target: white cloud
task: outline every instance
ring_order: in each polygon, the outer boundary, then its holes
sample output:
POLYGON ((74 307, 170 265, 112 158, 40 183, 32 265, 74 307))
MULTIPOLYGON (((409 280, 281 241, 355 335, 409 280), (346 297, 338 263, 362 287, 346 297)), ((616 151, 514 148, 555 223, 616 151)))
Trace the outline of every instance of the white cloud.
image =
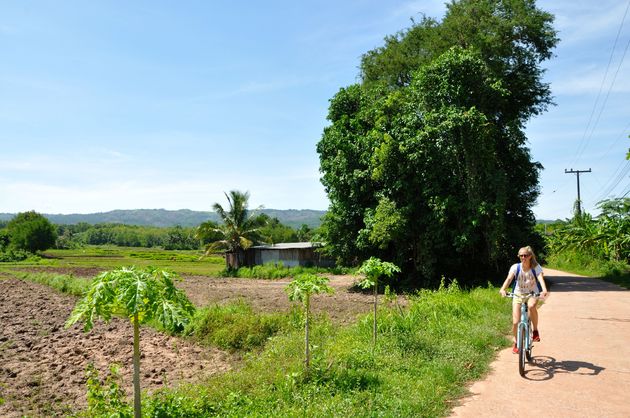
MULTIPOLYGON (((558 30, 561 41, 564 45, 571 45, 604 37, 608 38, 616 34, 627 6, 627 2, 606 0, 594 2, 590 0, 582 1, 567 1, 563 2, 553 1, 546 1, 539 4, 542 9, 551 11, 555 16, 555 26, 558 30)), ((627 29, 630 16, 626 16, 625 29, 627 29)))

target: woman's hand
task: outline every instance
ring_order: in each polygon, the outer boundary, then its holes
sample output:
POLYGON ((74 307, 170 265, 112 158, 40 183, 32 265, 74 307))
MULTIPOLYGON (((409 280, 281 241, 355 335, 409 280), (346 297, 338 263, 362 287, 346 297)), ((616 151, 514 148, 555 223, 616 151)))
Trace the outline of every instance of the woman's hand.
POLYGON ((502 288, 502 289, 499 290, 499 292, 502 297, 506 297, 507 295, 506 290, 502 288))

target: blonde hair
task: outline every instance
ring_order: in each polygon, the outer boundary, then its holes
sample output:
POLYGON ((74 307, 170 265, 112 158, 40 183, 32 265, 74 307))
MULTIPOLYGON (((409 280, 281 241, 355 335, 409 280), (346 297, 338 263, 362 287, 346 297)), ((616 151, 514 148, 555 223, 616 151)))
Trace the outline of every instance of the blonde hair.
POLYGON ((535 254, 531 246, 526 246, 519 249, 519 253, 524 250, 530 255, 530 267, 535 269, 538 265, 535 254))

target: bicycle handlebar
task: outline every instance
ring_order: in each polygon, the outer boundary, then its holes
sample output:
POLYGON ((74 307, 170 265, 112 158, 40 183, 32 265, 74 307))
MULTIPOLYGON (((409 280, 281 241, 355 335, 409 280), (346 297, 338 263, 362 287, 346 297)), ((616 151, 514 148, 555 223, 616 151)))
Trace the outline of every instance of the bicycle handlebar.
POLYGON ((504 296, 510 298, 519 297, 536 297, 536 298, 540 297, 540 293, 532 291, 526 294, 517 294, 510 292, 506 292, 506 296, 504 296))

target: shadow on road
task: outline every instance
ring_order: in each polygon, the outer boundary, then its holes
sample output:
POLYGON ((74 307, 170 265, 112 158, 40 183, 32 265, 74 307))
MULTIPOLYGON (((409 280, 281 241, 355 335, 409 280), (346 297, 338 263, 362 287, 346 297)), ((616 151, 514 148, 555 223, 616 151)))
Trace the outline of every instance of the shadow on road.
POLYGON ((588 362, 569 360, 559 361, 552 357, 546 356, 535 356, 526 371, 525 379, 534 381, 543 381, 552 379, 557 373, 567 373, 575 375, 595 376, 601 373, 605 368, 588 362))
POLYGON ((549 290, 552 292, 590 292, 613 291, 627 290, 617 285, 598 279, 576 276, 555 276, 552 275, 544 277, 549 286, 549 290))

